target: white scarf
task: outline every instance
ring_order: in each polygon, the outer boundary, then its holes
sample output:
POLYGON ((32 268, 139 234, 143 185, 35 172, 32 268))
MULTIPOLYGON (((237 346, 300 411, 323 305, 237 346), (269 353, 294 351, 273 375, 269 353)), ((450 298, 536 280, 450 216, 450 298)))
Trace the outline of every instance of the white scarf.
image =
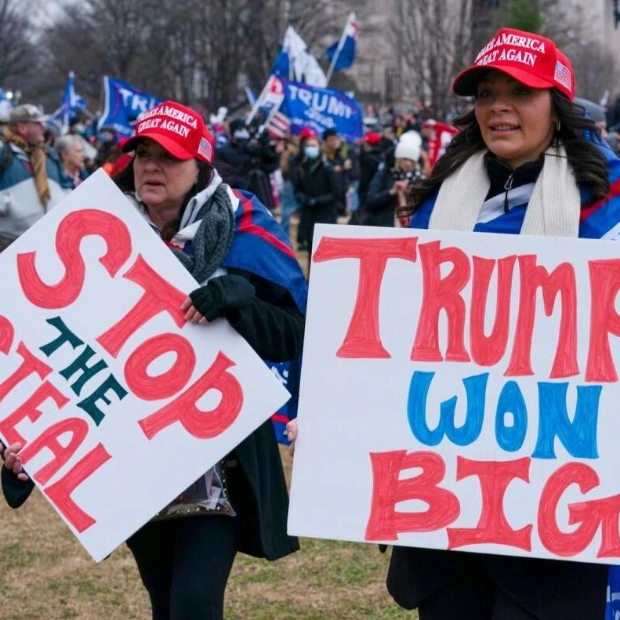
MULTIPOLYGON (((535 184, 531 198, 527 207, 521 234, 529 235, 567 237, 578 237, 581 206, 580 193, 571 168, 568 163, 565 149, 562 145, 547 149, 542 170, 535 184)), ((454 173, 442 182, 431 216, 429 224, 430 229, 462 231, 472 231, 477 223, 481 207, 488 193, 490 184, 484 163, 485 150, 473 155, 454 173)))

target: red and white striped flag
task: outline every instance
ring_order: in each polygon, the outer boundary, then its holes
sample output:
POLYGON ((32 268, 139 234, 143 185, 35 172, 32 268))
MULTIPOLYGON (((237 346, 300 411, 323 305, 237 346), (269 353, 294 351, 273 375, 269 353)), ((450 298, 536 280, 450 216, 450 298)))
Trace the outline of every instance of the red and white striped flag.
POLYGON ((279 111, 277 111, 269 116, 266 127, 266 129, 269 135, 275 138, 284 138, 288 136, 290 132, 291 122, 287 116, 279 111))

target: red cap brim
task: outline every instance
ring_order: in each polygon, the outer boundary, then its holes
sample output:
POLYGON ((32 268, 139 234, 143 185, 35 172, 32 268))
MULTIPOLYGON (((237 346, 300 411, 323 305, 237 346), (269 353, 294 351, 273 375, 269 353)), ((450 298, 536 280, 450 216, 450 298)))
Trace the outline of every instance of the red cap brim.
POLYGON ((138 136, 131 137, 122 147, 122 151, 126 153, 135 150, 135 148, 141 139, 149 139, 157 143, 174 157, 180 160, 187 160, 192 159, 196 156, 183 148, 173 140, 159 133, 145 131, 138 136))
POLYGON ((506 74, 523 84, 531 88, 548 89, 557 85, 533 75, 529 72, 520 69, 516 67, 504 66, 494 66, 491 64, 480 67, 476 66, 467 68, 457 75, 452 84, 452 90, 456 95, 463 96, 475 96, 477 93, 477 86, 483 75, 490 71, 495 70, 506 74))

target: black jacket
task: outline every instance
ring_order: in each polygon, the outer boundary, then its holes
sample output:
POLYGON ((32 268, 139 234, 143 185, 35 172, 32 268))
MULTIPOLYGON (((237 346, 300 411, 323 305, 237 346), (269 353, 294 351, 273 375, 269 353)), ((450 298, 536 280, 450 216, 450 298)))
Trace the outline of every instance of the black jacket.
POLYGON ((364 205, 369 188, 377 170, 384 159, 383 153, 379 146, 370 149, 362 151, 359 158, 359 168, 360 170, 358 190, 359 204, 364 205))
POLYGON ((233 187, 253 192, 269 210, 273 210, 274 205, 269 175, 278 168, 280 157, 268 140, 268 136, 242 143, 230 142, 216 150, 216 167, 226 183, 233 187))
POLYGON ((311 247, 313 235, 314 225, 318 223, 337 223, 338 213, 338 206, 344 202, 345 198, 342 194, 342 188, 334 171, 330 165, 319 159, 313 164, 304 159, 296 166, 292 181, 296 197, 301 207, 300 223, 298 230, 298 241, 311 247))
POLYGON ((367 192, 365 201, 360 208, 363 209, 363 214, 360 218, 360 223, 364 225, 375 226, 390 227, 394 226, 395 211, 396 205, 396 197, 390 194, 390 191, 396 181, 396 177, 392 169, 384 164, 379 166, 371 182, 367 192))
POLYGON ((414 609, 422 602, 468 571, 481 568, 487 572, 495 585, 528 612, 527 617, 543 620, 584 620, 604 618, 605 599, 609 567, 604 564, 590 564, 574 562, 427 549, 394 546, 387 579, 388 591, 399 605, 407 609, 414 609))

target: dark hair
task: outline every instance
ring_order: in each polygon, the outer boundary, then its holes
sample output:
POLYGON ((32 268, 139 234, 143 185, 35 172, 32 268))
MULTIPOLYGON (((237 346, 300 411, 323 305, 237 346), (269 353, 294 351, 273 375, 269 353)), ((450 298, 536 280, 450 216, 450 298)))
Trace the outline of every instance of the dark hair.
POLYGON ((338 136, 338 132, 334 129, 332 128, 328 128, 323 131, 322 136, 322 140, 324 141, 328 139, 329 137, 334 136, 338 136))
MULTIPOLYGON (((178 231, 183 213, 190 199, 196 194, 208 187, 213 177, 214 171, 214 167, 207 163, 199 160, 195 160, 198 167, 198 174, 196 182, 185 197, 180 213, 178 218, 168 223, 162 232, 162 238, 167 241, 171 239, 178 231)), ((136 155, 134 154, 130 162, 120 171, 112 179, 123 193, 131 193, 135 192, 135 179, 133 167, 136 155)))
MULTIPOLYGON (((591 192, 585 207, 606 197, 609 191, 609 184, 606 159, 594 143, 601 140, 599 130, 592 119, 586 116, 583 107, 573 103, 562 93, 553 87, 550 92, 552 105, 560 123, 560 129, 555 133, 554 141, 559 141, 565 148, 568 161, 572 168, 578 187, 587 189, 591 192)), ((408 216, 416 212, 427 198, 439 189, 442 182, 451 175, 472 155, 486 148, 474 111, 471 110, 454 121, 454 125, 461 130, 452 140, 448 146, 445 153, 436 163, 430 176, 412 185, 409 191, 409 205, 399 210, 399 215, 408 216)))

